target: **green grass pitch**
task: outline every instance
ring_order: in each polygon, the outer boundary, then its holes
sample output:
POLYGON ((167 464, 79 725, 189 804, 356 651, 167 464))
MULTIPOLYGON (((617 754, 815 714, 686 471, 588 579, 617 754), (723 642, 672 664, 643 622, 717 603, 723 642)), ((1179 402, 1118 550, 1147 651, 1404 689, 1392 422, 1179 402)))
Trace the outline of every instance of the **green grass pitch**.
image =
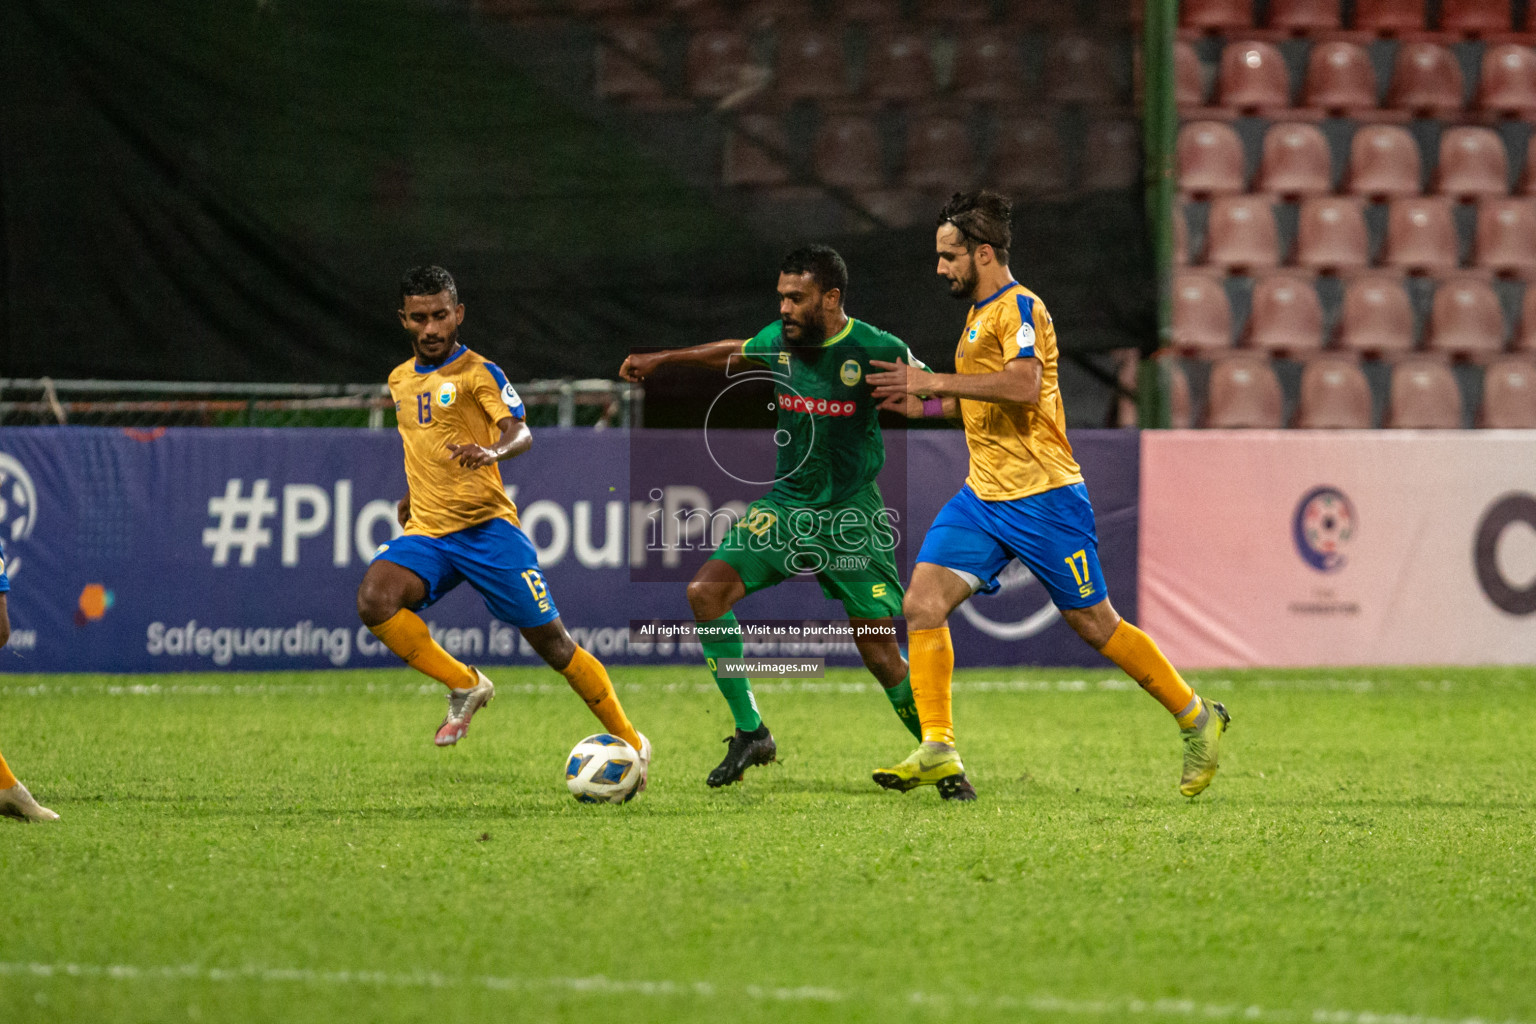
POLYGON ((956 722, 979 802, 948 806, 931 789, 903 795, 876 790, 868 770, 904 756, 913 744, 863 672, 835 669, 824 682, 759 687, 783 760, 720 792, 704 787, 729 721, 703 669, 618 668, 613 672, 632 717, 656 745, 650 792, 626 807, 577 805, 562 786, 562 755, 596 724, 551 671, 495 669, 500 694, 457 749, 431 746, 444 701, 410 672, 0 678, 0 748, 41 800, 64 815, 57 825, 0 824, 0 1019, 7 1021, 851 1021, 1248 1020, 1320 1022, 1536 1021, 1536 672, 1528 668, 1196 673, 1191 681, 1234 713, 1222 773, 1197 801, 1178 797, 1179 742, 1168 716, 1109 670, 964 671, 957 682, 956 722))

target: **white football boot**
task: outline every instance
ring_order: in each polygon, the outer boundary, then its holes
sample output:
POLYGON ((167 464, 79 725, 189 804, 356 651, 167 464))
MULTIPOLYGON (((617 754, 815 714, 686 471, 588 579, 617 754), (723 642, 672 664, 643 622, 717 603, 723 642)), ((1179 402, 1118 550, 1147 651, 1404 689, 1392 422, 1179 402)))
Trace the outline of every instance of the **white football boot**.
POLYGON ((24 785, 18 781, 14 786, 0 791, 0 815, 31 821, 50 821, 59 820, 60 814, 38 804, 24 785))
POLYGON ((640 766, 640 780, 636 789, 636 794, 645 791, 648 783, 648 772, 652 751, 651 743, 644 734, 640 734, 641 748, 639 752, 640 766))
POLYGON ((494 683, 482 672, 475 668, 478 682, 474 687, 459 689, 450 688, 448 696, 448 713, 435 736, 434 743, 440 747, 454 745, 465 736, 471 719, 476 712, 491 701, 495 693, 494 683))

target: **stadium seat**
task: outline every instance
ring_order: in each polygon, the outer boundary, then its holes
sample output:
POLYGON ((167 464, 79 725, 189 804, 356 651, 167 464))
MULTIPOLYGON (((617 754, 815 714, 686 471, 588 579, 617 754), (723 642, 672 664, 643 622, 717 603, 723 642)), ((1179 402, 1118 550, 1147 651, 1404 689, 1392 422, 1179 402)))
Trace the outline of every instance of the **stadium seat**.
POLYGON ((1372 32, 1379 35, 1392 35, 1426 29, 1426 7, 1422 0, 1356 0, 1354 7, 1353 24, 1355 28, 1372 32))
POLYGON ((1198 56, 1192 45, 1180 39, 1175 45, 1174 61, 1176 106, 1181 110, 1204 105, 1205 85, 1198 56))
POLYGON ((1479 427, 1495 429, 1536 429, 1536 361, 1526 357, 1508 357, 1494 360, 1484 370, 1482 399, 1477 421, 1479 427))
POLYGON ((1352 357, 1329 354, 1306 361, 1301 377, 1298 404, 1292 426, 1299 429, 1370 429, 1372 425, 1372 399, 1369 384, 1357 361, 1352 357))
POLYGON ((1016 41, 994 30, 969 34, 960 41, 955 58, 955 91, 957 96, 968 101, 1005 102, 1016 101, 1025 94, 1020 53, 1016 41))
POLYGON ((1452 216, 1452 203, 1447 197, 1400 197, 1389 204, 1385 243, 1381 260, 1381 264, 1417 273, 1443 273, 1459 266, 1459 242, 1452 216))
POLYGON ((745 84, 744 72, 754 63, 745 36, 728 28, 711 28, 695 32, 688 44, 686 64, 689 91, 692 96, 719 99, 737 91, 745 84))
POLYGON ((1117 98, 1117 89, 1109 71, 1114 63, 1102 44, 1091 37, 1074 33, 1055 36, 1048 45, 1045 57, 1044 76, 1046 98, 1053 103, 1097 105, 1114 103, 1117 98))
POLYGON ((811 26, 798 26, 783 33, 779 40, 775 78, 777 94, 785 100, 834 98, 844 96, 847 90, 842 46, 836 37, 821 29, 811 26))
POLYGON ((1476 105, 1482 110, 1503 115, 1529 118, 1536 113, 1536 48, 1511 43, 1502 45, 1488 46, 1483 53, 1476 105))
POLYGON ((726 185, 756 187, 785 185, 791 180, 791 169, 751 139, 748 135, 766 140, 782 153, 789 153, 787 138, 778 117, 761 114, 740 115, 736 123, 740 130, 734 130, 728 135, 723 163, 722 177, 726 185))
POLYGON ((994 187, 1017 197, 1039 197, 1055 195, 1065 192, 1069 185, 1065 154, 1057 129, 1052 120, 1038 116, 1023 116, 1011 118, 999 124, 988 178, 994 187))
POLYGON ((1208 385, 1208 399, 1204 424, 1207 428, 1222 429, 1248 428, 1273 429, 1283 425, 1283 396, 1279 381, 1266 357, 1252 353, 1238 352, 1212 360, 1208 385))
POLYGON ((1497 133, 1486 127, 1459 126, 1447 128, 1441 136, 1438 161, 1433 190, 1437 193, 1465 200, 1508 195, 1508 163, 1503 142, 1497 133))
POLYGON ((1448 364, 1441 359, 1420 356, 1407 358, 1395 364, 1391 372, 1388 408, 1383 426, 1390 428, 1409 429, 1460 429, 1462 425, 1462 400, 1455 378, 1448 364))
POLYGON ((813 147, 813 167, 817 178, 824 183, 842 188, 859 189, 876 188, 883 184, 884 174, 881 164, 881 144, 879 134, 873 122, 857 115, 846 114, 827 117, 818 130, 813 147))
POLYGON ((1255 196, 1230 196, 1213 199, 1207 221, 1205 263, 1240 271, 1250 268, 1275 267, 1279 261, 1279 236, 1274 212, 1267 197, 1255 196))
POLYGON ((1245 189, 1244 155, 1241 140, 1232 126, 1219 121, 1197 121, 1188 123, 1180 128, 1176 146, 1177 181, 1179 189, 1189 196, 1202 197, 1243 193, 1245 189))
POLYGON ((1319 128, 1311 124, 1281 123, 1272 125, 1265 134, 1260 164, 1254 187, 1256 191, 1288 198, 1331 193, 1331 162, 1328 142, 1319 128))
POLYGON ((1375 110, 1379 107, 1378 87, 1374 67, 1365 47, 1351 42, 1334 40, 1315 44, 1310 51, 1304 85, 1303 103, 1305 107, 1321 110, 1333 116, 1347 116, 1375 110))
POLYGON ((1184 209, 1182 203, 1175 203, 1172 214, 1173 234, 1173 257, 1175 265, 1181 267, 1188 265, 1189 258, 1188 229, 1184 209))
POLYGON ((1139 124, 1132 120, 1116 119, 1095 121, 1089 124, 1084 137, 1084 169, 1082 177, 1082 189, 1090 192, 1128 189, 1138 185, 1144 172, 1139 124))
POLYGON ((1251 311, 1243 343, 1245 347, 1263 350, 1271 354, 1292 355, 1317 351, 1322 348, 1324 319, 1322 307, 1316 290, 1311 280, 1289 272, 1282 271, 1260 277, 1254 284, 1250 307, 1251 311))
POLYGON ((874 99, 897 101, 915 101, 929 98, 935 91, 933 72, 926 39, 920 34, 911 30, 897 29, 878 32, 872 40, 866 59, 866 93, 874 99))
POLYGON ((1265 113, 1287 108, 1290 103, 1290 86, 1288 73, 1279 49, 1271 44, 1263 42, 1231 42, 1222 51, 1218 84, 1218 104, 1245 113, 1265 113))
POLYGON ((1269 0, 1265 22, 1268 27, 1302 35, 1339 29, 1341 22, 1341 0, 1269 0))
POLYGON ((1369 265, 1369 238, 1361 200, 1353 197, 1319 197, 1304 199, 1299 208, 1294 264, 1318 272, 1334 273, 1360 269, 1369 265))
MULTIPOLYGON (((1150 357, 1159 368, 1166 383, 1169 408, 1169 426, 1175 429, 1187 429, 1193 426, 1191 389, 1180 359, 1169 350, 1164 350, 1150 357)), ((1138 373, 1142 360, 1135 348, 1118 352, 1118 381, 1123 392, 1138 393, 1139 384, 1138 373)), ((1116 424, 1121 427, 1137 426, 1139 419, 1138 403, 1122 394, 1117 403, 1116 424)))
POLYGON ((1478 36, 1510 32, 1512 27, 1511 5, 1509 0, 1440 0, 1440 27, 1442 31, 1471 36, 1478 36))
POLYGON ((1440 117, 1461 111, 1464 103, 1463 75, 1459 64, 1448 48, 1429 42, 1404 42, 1397 51, 1392 80, 1387 99, 1387 106, 1423 117, 1440 117))
POLYGON ((1336 332, 1336 344, 1340 349, 1372 356, 1387 355, 1411 351, 1415 346, 1414 316, 1410 300, 1402 281, 1395 276, 1386 274, 1365 274, 1348 281, 1344 290, 1336 332))
POLYGON ((1528 198, 1485 200, 1478 205, 1472 264, 1477 267, 1487 268, 1504 275, 1522 277, 1528 280, 1536 280, 1536 199, 1528 198))
POLYGON ((1536 288, 1527 287, 1522 298, 1520 321, 1515 330, 1510 349, 1516 353, 1536 355, 1536 288))
POLYGON ((1481 278, 1453 277, 1438 281, 1431 309, 1425 340, 1425 350, 1465 358, 1485 357, 1502 351, 1504 344, 1504 322, 1499 300, 1490 284, 1481 278))
POLYGON ((931 191, 942 191, 945 195, 973 186, 975 176, 970 138, 964 121, 951 117, 933 116, 917 120, 909 129, 906 147, 904 182, 910 188, 931 191))
POLYGON ((1252 27, 1254 23, 1253 0, 1185 0, 1178 5, 1180 26, 1184 28, 1216 32, 1252 27))
POLYGON ((1172 285, 1172 346, 1183 353, 1196 353, 1229 349, 1232 344, 1232 318, 1229 299, 1220 280, 1207 274, 1185 272, 1177 275, 1172 285))
POLYGON ((667 92, 659 75, 666 61, 655 31, 648 23, 622 23, 608 26, 604 40, 598 49, 594 91, 600 96, 609 99, 653 99, 663 97, 667 92))
POLYGON ((1526 196, 1536 196, 1536 132, 1527 139, 1525 158, 1521 175, 1517 183, 1515 191, 1517 195, 1526 196))
POLYGON ((1404 127, 1389 125, 1368 125, 1358 128, 1351 141, 1349 163, 1343 190, 1348 193, 1374 199, 1420 195, 1422 173, 1419 148, 1412 135, 1404 127))

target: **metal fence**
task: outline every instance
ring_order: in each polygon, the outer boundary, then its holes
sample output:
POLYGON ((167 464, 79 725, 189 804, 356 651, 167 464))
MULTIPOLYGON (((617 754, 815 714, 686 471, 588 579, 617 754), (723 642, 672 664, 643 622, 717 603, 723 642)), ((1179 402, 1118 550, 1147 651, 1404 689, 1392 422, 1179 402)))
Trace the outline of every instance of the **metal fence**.
MULTIPOLYGON (((177 426, 343 426, 391 429, 396 425, 394 404, 384 384, 350 384, 344 385, 43 379, 0 378, 0 425, 80 425, 146 428, 177 426)), ((535 381, 518 387, 532 426, 569 426, 628 427, 641 425, 643 388, 623 382, 596 379, 535 381)))

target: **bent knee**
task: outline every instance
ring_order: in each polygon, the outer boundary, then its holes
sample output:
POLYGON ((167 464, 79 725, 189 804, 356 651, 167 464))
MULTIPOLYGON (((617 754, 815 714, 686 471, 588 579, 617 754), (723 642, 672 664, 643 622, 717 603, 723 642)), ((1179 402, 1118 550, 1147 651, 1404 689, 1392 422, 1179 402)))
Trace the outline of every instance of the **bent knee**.
POLYGON ((706 622, 719 618, 731 609, 727 599, 727 588, 719 584, 702 582, 690 582, 685 595, 697 621, 706 622))
POLYGON ((365 625, 376 626, 386 621, 404 607, 396 598, 381 587, 366 582, 358 588, 356 600, 358 616, 365 625))

